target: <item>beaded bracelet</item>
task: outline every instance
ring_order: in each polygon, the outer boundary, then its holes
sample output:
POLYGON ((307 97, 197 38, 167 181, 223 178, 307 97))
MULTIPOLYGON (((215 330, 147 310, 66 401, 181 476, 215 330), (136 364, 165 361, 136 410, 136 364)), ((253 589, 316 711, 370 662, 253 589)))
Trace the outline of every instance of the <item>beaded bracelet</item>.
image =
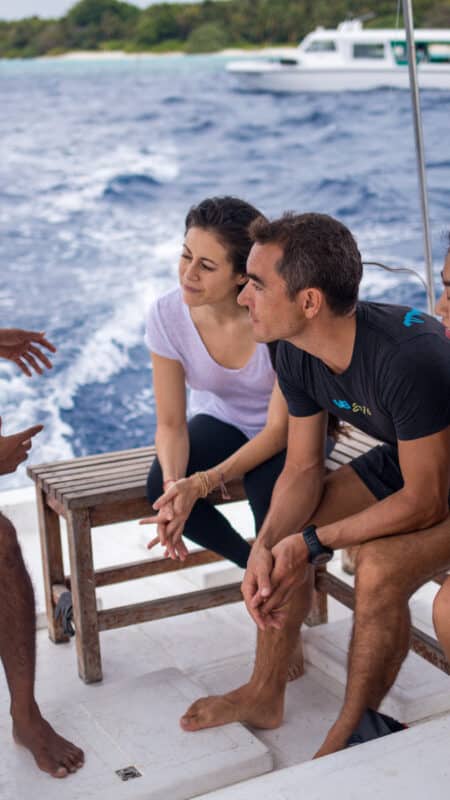
POLYGON ((198 480, 200 484, 200 498, 206 498, 211 491, 210 480, 209 475, 205 472, 195 472, 195 476, 198 480))
MULTIPOLYGON (((211 484, 211 479, 207 472, 196 472, 194 476, 198 478, 200 485, 201 498, 206 498, 211 491, 214 487, 211 484)), ((221 491, 222 499, 227 500, 231 500, 231 496, 228 492, 226 487, 223 473, 219 472, 219 487, 221 491)))

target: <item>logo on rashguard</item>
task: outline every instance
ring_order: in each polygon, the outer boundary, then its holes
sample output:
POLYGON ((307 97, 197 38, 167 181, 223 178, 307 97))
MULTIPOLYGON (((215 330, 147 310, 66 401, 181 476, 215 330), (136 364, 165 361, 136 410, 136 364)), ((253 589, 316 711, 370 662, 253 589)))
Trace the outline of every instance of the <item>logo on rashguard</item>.
POLYGON ((403 321, 403 326, 410 327, 415 324, 424 324, 425 320, 423 318, 423 313, 415 308, 413 308, 405 314, 403 321))
POLYGON ((347 400, 338 400, 334 399, 333 402, 338 408, 345 410, 351 411, 354 413, 362 413, 363 415, 370 416, 373 414, 368 407, 354 402, 350 404, 347 400))

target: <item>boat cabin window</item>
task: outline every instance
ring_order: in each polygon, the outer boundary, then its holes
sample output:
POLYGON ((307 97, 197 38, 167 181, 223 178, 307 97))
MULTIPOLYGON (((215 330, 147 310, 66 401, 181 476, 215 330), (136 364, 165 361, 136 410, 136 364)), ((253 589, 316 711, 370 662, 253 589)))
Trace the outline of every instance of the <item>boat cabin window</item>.
POLYGON ((432 43, 428 43, 427 48, 428 60, 432 63, 450 63, 450 42, 440 43, 432 43))
POLYGON ((332 52, 336 51, 336 45, 335 41, 331 40, 315 40, 310 42, 306 48, 306 52, 311 52, 309 53, 317 52, 332 52))
POLYGON ((383 59, 385 56, 385 52, 384 43, 362 43, 353 45, 353 57, 356 59, 383 59))
MULTIPOLYGON (((416 56, 418 64, 426 62, 433 63, 450 63, 450 42, 445 42, 441 43, 437 42, 416 42, 416 56)), ((396 63, 400 65, 406 65, 408 61, 407 45, 406 42, 392 42, 391 44, 396 63)))

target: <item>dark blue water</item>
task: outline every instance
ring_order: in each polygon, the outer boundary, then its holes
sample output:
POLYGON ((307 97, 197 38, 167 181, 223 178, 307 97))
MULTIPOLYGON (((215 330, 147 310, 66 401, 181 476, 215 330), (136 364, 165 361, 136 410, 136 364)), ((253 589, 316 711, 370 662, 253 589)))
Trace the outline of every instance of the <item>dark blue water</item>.
MULTIPOLYGON (((0 62, 0 324, 45 329, 59 348, 53 372, 42 379, 25 380, 6 364, 0 366, 0 407, 6 430, 42 421, 46 427, 35 448, 34 461, 147 444, 154 434, 154 406, 148 358, 142 339, 144 313, 151 299, 174 283, 185 212, 190 205, 211 194, 233 193, 249 200, 270 216, 287 209, 324 211, 339 217, 354 231, 365 259, 424 268, 409 93, 384 89, 366 93, 277 95, 240 92, 225 73, 223 57, 148 58, 106 62, 92 61, 0 62)), ((428 92, 422 95, 436 273, 441 267, 445 233, 450 223, 450 93, 428 92)), ((419 281, 369 270, 364 282, 363 296, 425 307, 425 295, 419 281)), ((23 472, 9 481, 11 486, 24 481, 23 472)))

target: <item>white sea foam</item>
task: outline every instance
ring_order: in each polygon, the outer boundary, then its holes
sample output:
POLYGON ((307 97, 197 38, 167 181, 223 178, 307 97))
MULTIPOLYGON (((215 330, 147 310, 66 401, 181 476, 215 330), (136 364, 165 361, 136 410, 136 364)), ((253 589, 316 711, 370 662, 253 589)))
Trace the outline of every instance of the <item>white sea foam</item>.
MULTIPOLYGON (((66 221, 69 216, 75 212, 92 208, 104 194, 112 180, 124 175, 135 176, 144 176, 162 184, 169 183, 176 179, 179 173, 179 161, 176 147, 169 141, 164 142, 158 141, 157 150, 149 148, 147 153, 127 145, 120 145, 112 150, 102 151, 94 161, 85 162, 78 151, 65 153, 61 170, 64 177, 62 185, 58 187, 60 179, 57 160, 41 177, 39 201, 33 204, 33 218, 41 219, 54 224, 66 221)), ((15 163, 20 170, 40 171, 41 167, 39 154, 23 152, 18 148, 8 156, 8 164, 13 170, 15 163)), ((23 220, 25 209, 19 204, 20 215, 23 220)))
MULTIPOLYGON (((73 456, 71 442, 74 432, 70 425, 61 418, 61 411, 69 411, 73 408, 76 395, 84 386, 94 383, 107 384, 130 364, 130 350, 143 341, 145 315, 151 302, 174 282, 174 265, 179 247, 179 235, 168 236, 163 223, 153 220, 153 233, 156 239, 154 245, 146 248, 146 257, 160 266, 160 276, 149 279, 144 269, 137 277, 138 264, 133 253, 134 264, 129 281, 112 286, 106 284, 111 310, 95 332, 81 341, 77 352, 64 369, 46 374, 45 379, 29 379, 19 374, 14 366, 2 361, 0 365, 0 389, 4 429, 4 433, 12 433, 38 423, 45 424, 44 431, 34 440, 31 460, 35 463, 69 458, 73 456)), ((2 487, 15 488, 26 483, 26 466, 22 465, 15 474, 2 478, 2 487)), ((142 392, 136 399, 140 414, 149 398, 148 393, 142 392)), ((86 278, 90 275, 97 281, 94 270, 85 274, 86 278)), ((88 279, 84 288, 87 295, 88 279)))

